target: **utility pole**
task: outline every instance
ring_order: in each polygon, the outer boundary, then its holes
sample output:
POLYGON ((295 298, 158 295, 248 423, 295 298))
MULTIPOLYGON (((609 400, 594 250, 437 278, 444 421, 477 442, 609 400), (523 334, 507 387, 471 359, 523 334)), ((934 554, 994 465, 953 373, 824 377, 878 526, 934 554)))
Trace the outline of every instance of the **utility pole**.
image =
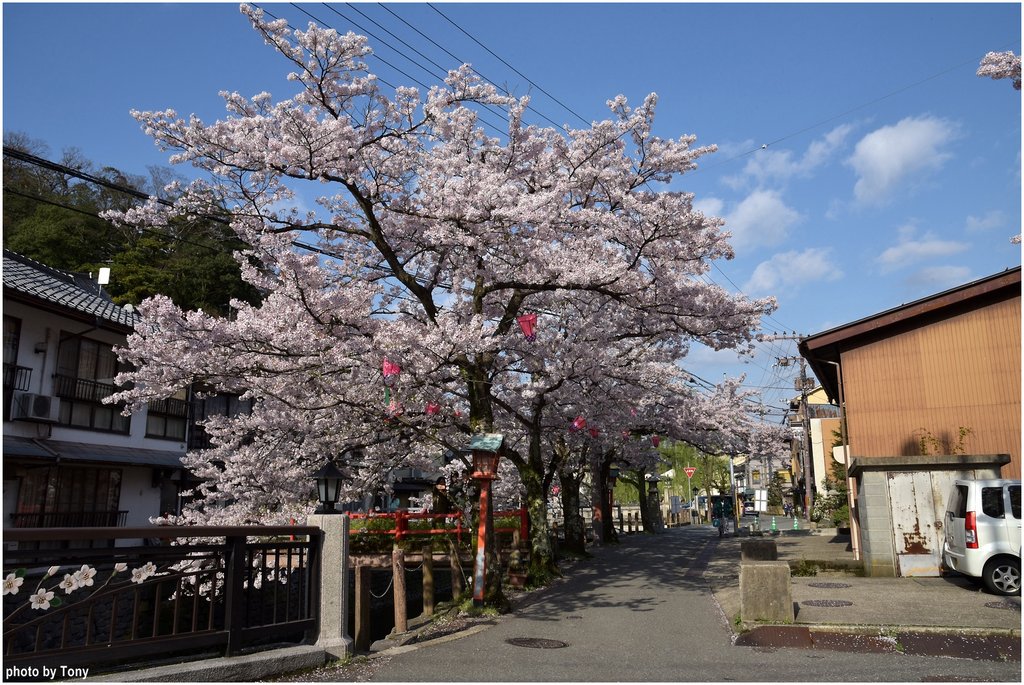
MULTIPOLYGON (((802 356, 777 358, 777 366, 789 366, 793 361, 798 361, 800 366, 800 372, 796 387, 800 393, 800 404, 801 424, 804 436, 801 447, 802 457, 802 468, 804 484, 804 518, 809 521, 814 502, 814 489, 812 446, 808 401, 807 401, 810 384, 807 376, 806 361, 802 356)), ((791 340, 799 342, 806 336, 788 335, 773 335, 772 340, 791 340)))
POLYGON ((805 520, 810 520, 810 515, 814 502, 814 487, 811 432, 807 395, 808 387, 806 371, 806 360, 800 356, 800 371, 801 409, 802 421, 805 439, 804 444, 804 483, 806 507, 805 512, 805 520))

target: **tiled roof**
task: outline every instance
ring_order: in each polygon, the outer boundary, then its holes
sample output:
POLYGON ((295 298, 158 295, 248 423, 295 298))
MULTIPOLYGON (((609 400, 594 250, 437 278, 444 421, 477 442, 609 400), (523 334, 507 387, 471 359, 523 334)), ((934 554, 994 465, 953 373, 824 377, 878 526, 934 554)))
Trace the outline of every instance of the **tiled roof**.
POLYGON ((3 282, 4 288, 79 312, 132 328, 137 318, 136 314, 113 303, 100 289, 98 285, 86 276, 63 271, 50 267, 5 249, 3 253, 3 282))

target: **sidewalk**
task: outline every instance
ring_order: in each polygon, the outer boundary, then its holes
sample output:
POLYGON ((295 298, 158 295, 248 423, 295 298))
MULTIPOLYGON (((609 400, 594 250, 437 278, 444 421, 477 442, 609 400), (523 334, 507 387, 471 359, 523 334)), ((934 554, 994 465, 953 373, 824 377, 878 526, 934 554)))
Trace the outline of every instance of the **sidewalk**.
MULTIPOLYGON (((703 575, 726 618, 743 633, 737 644, 770 645, 788 644, 817 635, 843 633, 851 643, 858 641, 852 636, 890 636, 900 632, 904 641, 908 635, 944 637, 951 644, 951 635, 966 641, 961 649, 977 651, 980 640, 971 641, 966 638, 984 638, 989 646, 996 645, 1002 654, 1015 648, 1018 660, 1021 631, 1021 596, 1001 597, 989 594, 971 579, 963 576, 891 578, 861 577, 847 536, 837 536, 834 530, 810 531, 783 530, 777 535, 764 537, 776 541, 779 559, 791 563, 805 561, 808 568, 815 562, 830 568, 813 575, 792 577, 791 589, 795 612, 794 627, 766 627, 739 624, 740 609, 739 576, 741 543, 747 536, 727 536, 711 543, 717 545, 711 554, 703 575)), ((945 649, 957 649, 947 643, 945 649)))

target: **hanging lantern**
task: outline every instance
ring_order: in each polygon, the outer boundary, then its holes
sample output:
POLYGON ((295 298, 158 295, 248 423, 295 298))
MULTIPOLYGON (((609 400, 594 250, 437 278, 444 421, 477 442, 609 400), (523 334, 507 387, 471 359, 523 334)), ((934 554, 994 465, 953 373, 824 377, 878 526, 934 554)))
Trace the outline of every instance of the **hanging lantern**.
POLYGON ((401 368, 396 364, 391 362, 385 357, 382 362, 382 373, 385 379, 386 378, 400 374, 401 368))
POLYGON ((652 445, 656 448, 658 448, 660 444, 661 438, 657 435, 652 435, 651 440, 652 445))
POLYGON ((586 421, 584 417, 580 415, 573 421, 571 426, 571 430, 583 430, 586 426, 586 421))
POLYGON ((527 341, 531 342, 535 341, 536 337, 535 328, 537 320, 537 314, 527 314, 518 317, 516 319, 527 341))

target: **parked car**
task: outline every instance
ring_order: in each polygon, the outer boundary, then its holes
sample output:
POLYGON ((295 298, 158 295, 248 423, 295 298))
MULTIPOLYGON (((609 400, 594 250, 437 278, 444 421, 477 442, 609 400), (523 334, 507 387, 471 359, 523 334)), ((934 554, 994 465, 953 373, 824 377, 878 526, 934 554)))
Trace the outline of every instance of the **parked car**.
POLYGON ((752 516, 755 514, 756 510, 754 502, 748 501, 743 503, 743 507, 742 511, 744 516, 752 516))
POLYGON ((1019 595, 1021 591, 1021 480, 973 480, 959 479, 954 481, 947 505, 944 526, 943 563, 948 569, 980 579, 991 593, 1001 595, 1019 595))

